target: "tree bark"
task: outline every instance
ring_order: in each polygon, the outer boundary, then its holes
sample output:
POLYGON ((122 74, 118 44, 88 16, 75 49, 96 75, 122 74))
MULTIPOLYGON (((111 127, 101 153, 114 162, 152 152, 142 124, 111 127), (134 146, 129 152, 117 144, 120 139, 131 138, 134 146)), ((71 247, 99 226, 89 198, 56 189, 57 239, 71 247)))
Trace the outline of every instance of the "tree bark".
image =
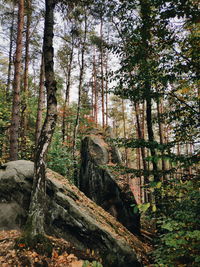
MULTIPOLYGON (((139 152, 139 161, 140 159, 140 153, 141 155, 143 166, 144 173, 143 177, 140 177, 140 183, 141 187, 143 187, 149 183, 147 172, 147 164, 145 158, 146 157, 145 148, 144 147, 138 148, 139 152)), ((136 118, 137 131, 138 139, 141 140, 143 139, 144 141, 144 127, 141 127, 139 112, 139 107, 138 103, 134 102, 134 103, 136 118)), ((141 188, 141 201, 143 202, 147 202, 148 200, 148 195, 144 188, 141 188)), ((145 111, 143 110, 142 110, 143 112, 145 111)), ((144 119, 143 117, 142 119, 144 119)), ((142 122, 143 124, 143 121, 142 122)))
MULTIPOLYGON (((162 109, 161 111, 162 107, 162 101, 161 104, 158 98, 157 103, 157 112, 158 120, 159 132, 160 144, 163 145, 164 143, 164 138, 163 125, 161 121, 161 115, 162 109)), ((161 153, 162 157, 161 161, 162 163, 163 179, 164 181, 165 177, 165 173, 166 167, 164 156, 164 153, 162 149, 161 153)))
POLYGON ((18 158, 18 142, 20 123, 20 93, 21 71, 21 67, 22 49, 23 45, 22 41, 23 37, 24 15, 24 0, 19 0, 18 5, 18 18, 17 39, 16 51, 15 66, 14 78, 13 87, 13 94, 12 115, 11 121, 10 136, 10 160, 17 160, 18 158))
POLYGON ((42 52, 41 64, 40 69, 40 79, 39 88, 38 105, 37 113, 36 126, 36 135, 35 146, 37 146, 42 127, 42 116, 44 105, 45 98, 44 85, 44 57, 42 52))
POLYGON ((27 223, 27 230, 29 233, 30 237, 35 237, 38 235, 44 235, 44 215, 46 192, 46 155, 55 129, 57 117, 56 83, 54 74, 53 47, 53 36, 54 14, 54 9, 55 5, 54 0, 46 0, 45 3, 46 10, 45 15, 44 40, 43 47, 44 60, 45 72, 45 84, 47 92, 47 111, 46 116, 39 139, 38 144, 36 148, 34 166, 34 181, 31 201, 27 223))
MULTIPOLYGON (((71 85, 71 78, 72 64, 74 52, 74 39, 72 34, 72 45, 70 55, 69 61, 66 78, 66 88, 65 97, 63 113, 62 130, 62 135, 63 143, 65 142, 66 128, 66 121, 65 116, 66 118, 66 111, 67 103, 69 104, 70 87, 71 85)), ((68 129, 68 124, 67 127, 68 129)))
POLYGON ((153 158, 152 160, 154 175, 154 179, 155 181, 159 181, 157 174, 156 174, 158 169, 157 164, 155 161, 156 152, 154 146, 153 148, 153 143, 155 139, 154 140, 154 135, 152 123, 152 102, 150 97, 149 96, 146 100, 146 105, 147 103, 146 109, 146 113, 147 127, 148 139, 151 144, 150 150, 152 158, 153 158))
POLYGON ((158 169, 157 164, 155 160, 156 152, 154 146, 153 148, 154 136, 152 120, 152 88, 149 70, 148 63, 149 53, 150 47, 149 49, 149 44, 151 40, 151 18, 150 16, 151 12, 150 1, 148 0, 140 0, 141 12, 142 24, 141 31, 142 43, 144 51, 142 57, 143 55, 142 71, 145 72, 144 90, 144 94, 146 102, 146 117, 147 127, 148 139, 150 143, 151 143, 150 148, 151 155, 153 159, 152 161, 154 174, 154 180, 156 181, 160 180, 158 178, 157 171, 158 169))
POLYGON ((101 39, 100 52, 101 68, 101 89, 102 105, 102 126, 104 129, 105 125, 105 117, 104 115, 105 111, 104 90, 104 77, 103 60, 103 44, 102 46, 103 38, 103 18, 101 15, 100 28, 100 35, 101 39))
MULTIPOLYGON (((140 122, 139 113, 139 108, 138 103, 135 102, 134 104, 135 108, 136 120, 137 127, 138 137, 140 140, 143 139, 144 139, 144 133, 142 133, 140 122)), ((147 166, 145 158, 146 157, 145 152, 145 148, 143 147, 139 148, 141 149, 141 154, 142 156, 143 168, 145 172, 147 170, 147 166)), ((147 180, 143 181, 146 183, 149 181, 147 180)))
POLYGON ((6 99, 9 100, 10 91, 11 79, 11 74, 12 62, 13 46, 13 42, 14 26, 14 21, 15 15, 14 13, 15 5, 13 2, 12 15, 12 20, 10 30, 10 41, 9 52, 9 56, 8 73, 7 80, 6 95, 6 99))
POLYGON ((105 111, 106 119, 106 126, 108 126, 108 115, 109 117, 108 112, 108 51, 107 54, 106 61, 106 65, 105 69, 106 67, 105 73, 106 71, 105 76, 106 80, 105 89, 106 99, 105 99, 106 101, 106 105, 105 103, 106 109, 106 113, 105 111))
POLYGON ((21 123, 21 151, 22 159, 25 155, 26 157, 26 147, 27 139, 26 141, 27 129, 27 122, 28 124, 27 115, 27 109, 28 89, 29 66, 30 58, 29 52, 30 40, 30 35, 31 15, 31 1, 29 0, 27 0, 27 5, 26 10, 27 14, 26 29, 26 36, 25 55, 25 64, 24 77, 24 81, 23 96, 22 100, 21 123))
POLYGON ((97 125, 98 121, 98 98, 97 83, 97 78, 96 63, 96 58, 95 51, 94 49, 93 62, 93 82, 94 98, 94 116, 95 122, 97 125))
MULTIPOLYGON (((83 41, 81 53, 80 73, 79 79, 78 98, 78 104, 76 118, 73 135, 73 151, 72 153, 74 165, 74 181, 75 185, 77 185, 78 179, 77 160, 76 158, 77 142, 78 131, 80 118, 81 104, 82 89, 83 81, 84 70, 85 64, 85 54, 87 31, 87 16, 85 12, 85 25, 83 41)), ((85 11, 86 13, 86 10, 85 11)))
MULTIPOLYGON (((124 100, 122 97, 122 112, 123 126, 123 132, 124 138, 126 141, 126 124, 125 113, 125 109, 124 100)), ((125 153, 125 164, 127 168, 128 166, 128 150, 126 146, 124 151, 125 153)))

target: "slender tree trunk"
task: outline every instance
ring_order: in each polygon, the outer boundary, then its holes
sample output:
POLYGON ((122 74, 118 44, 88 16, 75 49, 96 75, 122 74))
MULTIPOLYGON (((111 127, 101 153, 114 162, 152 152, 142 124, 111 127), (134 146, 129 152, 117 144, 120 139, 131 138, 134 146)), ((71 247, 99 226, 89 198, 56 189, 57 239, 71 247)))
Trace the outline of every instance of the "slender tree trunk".
POLYGON ((35 59, 33 57, 32 61, 32 65, 33 77, 33 90, 35 93, 36 95, 37 93, 37 85, 36 87, 37 83, 37 80, 36 67, 35 59))
MULTIPOLYGON (((142 133, 140 122, 139 113, 139 107, 138 103, 134 103, 135 108, 136 120, 137 127, 138 137, 140 140, 144 139, 144 133, 142 133)), ((147 166, 145 158, 146 157, 145 152, 145 148, 143 147, 141 147, 141 151, 143 166, 144 171, 147 171, 147 166)), ((149 182, 147 181, 149 180, 145 180, 145 183, 149 182)))
POLYGON ((144 91, 145 98, 146 102, 146 119, 147 127, 148 139, 151 144, 150 149, 151 155, 153 159, 152 164, 153 165, 154 179, 155 181, 159 181, 159 178, 157 172, 158 169, 157 164, 155 160, 156 152, 154 146, 153 148, 154 136, 152 118, 152 92, 150 74, 148 65, 149 51, 149 44, 151 40, 151 24, 152 24, 150 16, 151 12, 151 4, 149 0, 140 0, 141 12, 142 22, 141 33, 143 48, 143 60, 142 71, 145 72, 144 91))
POLYGON ((44 57, 45 75, 45 84, 47 92, 47 111, 46 116, 39 139, 38 144, 36 148, 34 166, 34 181, 32 195, 27 224, 29 236, 33 238, 41 234, 42 236, 44 233, 45 203, 46 189, 46 156, 55 128, 57 116, 56 84, 54 73, 53 48, 53 33, 54 17, 53 12, 55 4, 54 5, 54 0, 46 0, 45 3, 46 8, 45 17, 44 37, 43 50, 44 57))
POLYGON ((100 30, 101 44, 100 48, 100 52, 101 68, 101 90, 102 106, 102 125, 104 129, 105 126, 105 111, 104 90, 104 77, 103 60, 103 47, 102 43, 103 37, 103 18, 101 15, 100 30))
POLYGON ((96 65, 96 60, 95 53, 94 51, 93 62, 93 79, 94 83, 93 81, 94 97, 94 114, 95 122, 97 125, 98 121, 98 97, 97 84, 97 80, 96 65))
MULTIPOLYGON (((136 178, 138 179, 139 183, 138 188, 139 186, 139 192, 138 194, 139 198, 139 202, 142 203, 144 202, 144 196, 145 196, 143 187, 144 185, 144 180, 142 175, 140 175, 139 178, 140 179, 136 178)), ((138 148, 136 149, 137 159, 136 157, 137 161, 137 170, 141 170, 141 152, 140 148, 138 148)))
POLYGON ((25 56, 25 64, 24 77, 24 81, 23 96, 22 101, 21 124, 21 151, 22 159, 25 155, 26 157, 26 147, 27 139, 26 141, 27 130, 27 126, 28 122, 27 117, 28 114, 27 109, 28 89, 28 82, 29 66, 30 56, 29 56, 30 36, 31 15, 31 1, 29 0, 26 1, 27 5, 26 9, 27 14, 26 29, 26 37, 25 56))
POLYGON ((92 105, 91 116, 93 120, 95 118, 94 111, 94 94, 95 96, 94 91, 94 81, 93 72, 92 74, 92 78, 91 76, 90 83, 92 88, 91 89, 92 96, 91 97, 91 107, 92 105))
POLYGON ((81 107, 82 88, 83 83, 83 79, 85 63, 85 50, 87 34, 87 19, 86 10, 85 12, 85 25, 83 41, 81 54, 80 71, 79 81, 78 96, 78 103, 76 119, 74 128, 73 137, 73 153, 72 151, 74 166, 74 181, 75 185, 79 185, 76 183, 78 183, 77 174, 78 176, 77 169, 77 161, 76 156, 77 144, 77 140, 79 124, 81 107))
POLYGON ((150 152, 151 150, 151 155, 153 158, 153 163, 152 161, 153 166, 154 176, 155 181, 159 181, 157 174, 156 174, 158 169, 157 164, 155 161, 156 152, 154 147, 152 146, 155 139, 154 138, 153 128, 152 121, 152 102, 150 97, 149 96, 146 100, 147 107, 146 108, 146 112, 147 128, 148 138, 151 145, 150 152))
POLYGON ((10 91, 11 79, 11 74, 12 62, 13 46, 13 42, 14 26, 14 21, 15 15, 14 13, 15 5, 13 1, 12 16, 12 20, 10 30, 10 41, 9 52, 9 56, 8 73, 7 79, 6 94, 6 99, 9 100, 10 91))
MULTIPOLYGON (((157 103, 157 112, 158 120, 159 132, 160 144, 163 145, 164 143, 164 138, 163 125, 161 121, 161 113, 162 105, 159 100, 158 98, 157 103)), ((164 181, 165 177, 165 173, 166 167, 164 156, 163 149, 161 152, 162 158, 161 162, 162 162, 163 179, 164 181)))
MULTIPOLYGON (((146 148, 142 147, 137 149, 140 151, 138 152, 140 156, 141 153, 141 155, 143 166, 144 174, 142 178, 141 176, 140 182, 141 186, 147 185, 149 182, 147 172, 148 171, 147 164, 145 158, 146 157, 145 153, 145 149, 146 148)), ((134 104, 136 117, 136 121, 137 129, 138 139, 141 140, 143 139, 144 141, 144 128, 141 129, 140 117, 139 112, 139 107, 138 103, 135 102, 134 104)), ((141 194, 140 194, 142 203, 143 202, 147 202, 148 200, 148 195, 144 188, 140 190, 141 194)), ((143 120, 142 123, 143 125, 143 120)), ((143 117, 142 119, 144 119, 143 117)))
POLYGON ((17 160, 18 158, 18 142, 20 123, 20 94, 21 70, 22 48, 23 45, 22 40, 23 36, 24 16, 24 0, 19 0, 18 3, 18 19, 17 40, 16 50, 15 67, 14 79, 13 88, 13 95, 12 116, 11 120, 10 137, 10 160, 17 160))
MULTIPOLYGON (((66 80, 67 78, 66 84, 66 88, 65 97, 63 113, 62 130, 62 135, 63 143, 65 142, 66 128, 66 112, 67 104, 69 104, 69 98, 71 82, 71 72, 72 68, 73 54, 74 49, 73 40, 73 36, 72 38, 72 45, 71 49, 69 62, 68 67, 68 71, 66 77, 67 75, 66 80)), ((68 129, 68 126, 67 127, 68 129)))
POLYGON ((105 86, 106 92, 105 90, 106 98, 106 114, 105 112, 106 118, 106 124, 108 127, 108 53, 107 51, 106 64, 106 74, 105 72, 106 82, 105 86))
MULTIPOLYGON (((123 125, 123 129, 124 139, 126 139, 126 125, 125 112, 124 99, 122 99, 122 113, 123 125)), ((125 162, 127 168, 128 166, 128 150, 125 146, 125 162)))
POLYGON ((36 135, 35 146, 39 145, 38 144, 39 139, 42 127, 42 117, 44 105, 45 100, 44 83, 44 60, 43 51, 42 53, 41 63, 40 70, 40 79, 39 88, 38 105, 37 113, 36 126, 36 135))

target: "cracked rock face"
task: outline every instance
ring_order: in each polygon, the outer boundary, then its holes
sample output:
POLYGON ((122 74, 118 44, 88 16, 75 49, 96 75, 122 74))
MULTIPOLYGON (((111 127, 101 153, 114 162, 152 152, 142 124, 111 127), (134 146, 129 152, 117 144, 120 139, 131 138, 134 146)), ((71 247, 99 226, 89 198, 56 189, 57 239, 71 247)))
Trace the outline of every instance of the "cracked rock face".
POLYGON ((96 203, 102 207, 107 211, 119 221, 128 229, 133 233, 140 234, 140 220, 139 215, 133 213, 132 204, 136 204, 135 199, 130 189, 129 185, 126 181, 126 177, 121 178, 119 173, 115 173, 110 170, 109 164, 114 165, 121 163, 119 153, 117 148, 105 141, 102 135, 98 135, 90 134, 85 137, 82 141, 81 152, 81 163, 79 181, 79 189, 83 192, 91 199, 96 203))
MULTIPOLYGON (((62 176, 47 169, 47 194, 45 206, 46 208, 46 223, 45 227, 47 234, 49 234, 64 238, 69 241, 78 249, 84 251, 91 249, 103 259, 103 266, 108 267, 126 267, 141 266, 141 259, 145 254, 143 244, 138 238, 133 235, 110 215, 85 196, 78 188, 71 184, 62 176)), ((25 224, 30 201, 31 192, 33 177, 33 162, 21 160, 7 163, 0 170, 0 229, 16 229, 20 228, 25 224)))

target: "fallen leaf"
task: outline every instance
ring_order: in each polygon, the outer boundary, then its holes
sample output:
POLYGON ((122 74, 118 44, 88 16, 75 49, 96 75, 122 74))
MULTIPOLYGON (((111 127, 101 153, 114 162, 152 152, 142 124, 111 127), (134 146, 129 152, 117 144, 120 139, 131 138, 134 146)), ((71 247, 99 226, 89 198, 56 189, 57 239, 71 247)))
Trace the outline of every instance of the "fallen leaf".
POLYGON ((82 267, 84 262, 81 260, 77 261, 73 261, 69 266, 70 267, 82 267))
POLYGON ((75 255, 73 254, 69 254, 71 255, 67 256, 67 259, 70 260, 77 259, 75 255))
POLYGON ((54 250, 52 254, 53 259, 54 258, 58 258, 59 255, 58 255, 57 251, 54 250))
POLYGON ((26 246, 25 245, 24 243, 20 243, 19 242, 18 247, 22 248, 26 246))

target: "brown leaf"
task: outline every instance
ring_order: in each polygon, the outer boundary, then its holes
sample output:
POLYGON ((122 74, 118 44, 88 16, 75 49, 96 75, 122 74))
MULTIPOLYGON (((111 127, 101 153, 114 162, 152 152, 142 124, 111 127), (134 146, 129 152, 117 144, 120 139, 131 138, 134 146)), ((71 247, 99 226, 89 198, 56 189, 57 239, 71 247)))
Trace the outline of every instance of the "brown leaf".
POLYGON ((54 258, 58 258, 59 255, 58 255, 57 251, 54 250, 52 254, 53 259, 54 258))
POLYGON ((70 267, 82 267, 84 262, 81 260, 77 261, 73 261, 69 266, 70 267))
POLYGON ((20 243, 19 242, 18 247, 22 248, 26 246, 25 245, 24 243, 20 243))
POLYGON ((71 255, 67 256, 67 258, 69 261, 76 260, 77 259, 75 255, 73 254, 69 254, 71 255))

